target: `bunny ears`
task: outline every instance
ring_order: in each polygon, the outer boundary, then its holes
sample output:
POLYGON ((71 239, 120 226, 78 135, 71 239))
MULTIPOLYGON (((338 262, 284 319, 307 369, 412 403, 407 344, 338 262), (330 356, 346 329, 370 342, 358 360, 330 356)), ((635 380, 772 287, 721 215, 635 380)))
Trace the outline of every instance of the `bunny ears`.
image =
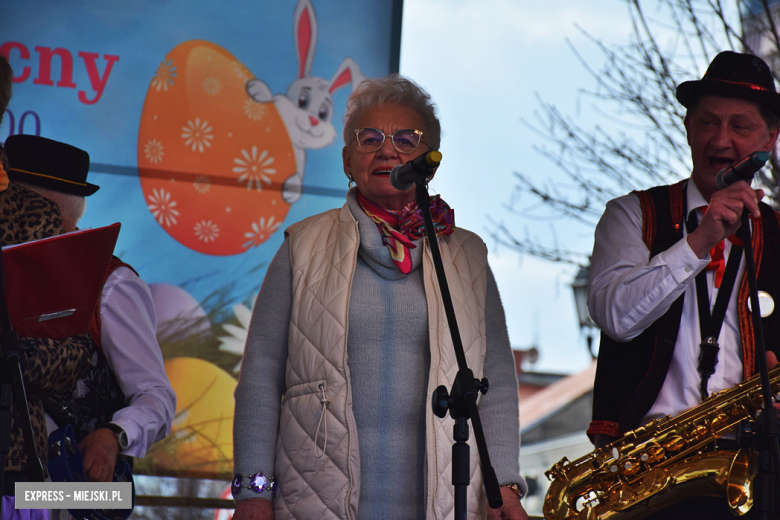
MULTIPOLYGON (((318 26, 313 6, 310 0, 300 0, 295 9, 293 19, 295 49, 299 64, 298 71, 298 78, 310 77, 313 60, 316 46, 318 26)), ((346 58, 341 64, 328 85, 328 90, 331 94, 340 88, 349 85, 353 91, 365 78, 352 58, 346 58)))
POLYGON ((294 38, 296 54, 298 58, 299 67, 298 74, 299 78, 310 77, 311 71, 317 39, 317 24, 316 17, 313 6, 310 0, 300 0, 295 9, 293 18, 294 28, 294 38))
POLYGON ((338 89, 350 84, 352 92, 366 77, 361 73, 359 68, 352 58, 347 57, 342 62, 337 71, 329 83, 328 90, 331 94, 338 89))

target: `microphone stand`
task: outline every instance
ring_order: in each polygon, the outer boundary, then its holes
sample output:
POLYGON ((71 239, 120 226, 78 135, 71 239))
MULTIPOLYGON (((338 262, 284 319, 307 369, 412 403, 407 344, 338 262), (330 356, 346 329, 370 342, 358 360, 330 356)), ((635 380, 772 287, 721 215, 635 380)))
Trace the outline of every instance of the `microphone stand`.
MULTIPOLYGON (((33 429, 28 406, 21 368, 21 350, 18 343, 18 337, 12 329, 10 316, 5 295, 2 250, 0 250, 0 327, 2 331, 0 335, 0 358, 0 491, 4 490, 5 470, 5 462, 10 449, 11 423, 12 416, 11 407, 12 397, 15 401, 15 408, 20 421, 23 432, 27 457, 27 474, 29 482, 44 482, 44 472, 42 464, 37 454, 33 429)), ((2 503, 0 499, 0 517, 2 517, 2 503)))
POLYGON ((470 481, 470 448, 466 441, 470 438, 468 420, 471 419, 480 458, 485 487, 489 506, 494 509, 500 508, 503 504, 495 471, 491 464, 477 407, 476 400, 479 392, 485 394, 489 388, 488 379, 476 380, 467 364, 439 248, 435 230, 430 211, 430 198, 425 184, 426 178, 416 179, 416 199, 424 218, 427 236, 430 243, 435 269, 459 369, 450 392, 442 385, 435 389, 432 398, 432 406, 434 414, 441 418, 445 417, 448 410, 455 421, 453 428, 453 437, 455 441, 452 448, 452 482, 454 486, 454 520, 466 520, 467 502, 466 489, 470 481))
POLYGON ((763 520, 770 520, 775 518, 776 497, 780 496, 780 428, 778 424, 778 414, 773 404, 759 304, 756 272, 751 230, 747 211, 743 211, 741 218, 741 226, 737 233, 744 243, 744 251, 746 263, 746 271, 749 287, 752 321, 754 331, 756 359, 762 385, 763 410, 759 416, 758 427, 760 434, 752 436, 759 451, 758 473, 754 480, 754 491, 757 499, 754 505, 763 520))

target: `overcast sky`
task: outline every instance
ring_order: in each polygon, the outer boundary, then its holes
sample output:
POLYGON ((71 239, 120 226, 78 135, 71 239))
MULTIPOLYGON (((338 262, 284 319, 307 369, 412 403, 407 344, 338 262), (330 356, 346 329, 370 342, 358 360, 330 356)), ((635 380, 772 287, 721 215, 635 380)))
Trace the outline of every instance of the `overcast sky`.
MULTIPOLYGON (((594 85, 566 43, 567 39, 598 69, 602 57, 576 26, 608 42, 627 42, 629 28, 626 4, 618 0, 590 1, 563 0, 554 4, 511 0, 484 0, 478 3, 454 0, 409 0, 405 2, 400 70, 428 90, 439 107, 443 130, 442 145, 443 161, 432 187, 455 209, 456 223, 481 235, 490 249, 490 261, 504 302, 511 344, 516 348, 526 348, 536 342, 542 354, 534 370, 567 373, 584 369, 589 362, 584 340, 580 333, 570 285, 578 268, 521 256, 489 239, 489 215, 514 227, 521 236, 525 225, 540 238, 550 234, 547 223, 511 216, 504 208, 515 185, 512 172, 521 171, 539 180, 561 178, 553 166, 531 148, 545 141, 521 123, 521 118, 533 122, 538 107, 537 94, 588 128, 588 98, 578 107, 577 91, 594 85)), ((568 248, 588 252, 592 247, 592 230, 566 221, 555 223, 559 240, 568 248)))

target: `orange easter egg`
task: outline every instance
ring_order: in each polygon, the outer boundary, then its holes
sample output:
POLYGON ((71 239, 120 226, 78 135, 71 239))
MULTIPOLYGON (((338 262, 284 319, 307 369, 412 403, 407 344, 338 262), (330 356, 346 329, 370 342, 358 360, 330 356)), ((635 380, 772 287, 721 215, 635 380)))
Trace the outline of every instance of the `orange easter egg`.
POLYGON ((262 243, 279 229, 290 207, 281 197, 281 185, 297 171, 293 148, 280 115, 272 102, 258 103, 246 93, 245 83, 254 77, 232 54, 215 44, 205 41, 191 40, 176 46, 160 65, 148 88, 142 113, 138 141, 139 177, 147 206, 160 226, 176 240, 190 249, 210 255, 229 255, 240 254, 262 243))

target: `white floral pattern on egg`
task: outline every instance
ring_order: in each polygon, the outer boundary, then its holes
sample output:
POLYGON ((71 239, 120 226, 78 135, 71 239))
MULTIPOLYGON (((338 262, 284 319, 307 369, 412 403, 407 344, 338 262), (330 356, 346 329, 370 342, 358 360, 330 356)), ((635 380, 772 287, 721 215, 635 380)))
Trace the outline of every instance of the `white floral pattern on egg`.
POLYGON ((212 42, 193 40, 177 45, 162 61, 150 83, 142 112, 138 142, 139 177, 147 205, 156 221, 169 235, 188 248, 208 255, 236 255, 260 245, 279 229, 290 207, 281 197, 281 185, 296 172, 295 156, 286 128, 273 102, 259 103, 249 97, 244 84, 254 75, 230 53, 212 42))

